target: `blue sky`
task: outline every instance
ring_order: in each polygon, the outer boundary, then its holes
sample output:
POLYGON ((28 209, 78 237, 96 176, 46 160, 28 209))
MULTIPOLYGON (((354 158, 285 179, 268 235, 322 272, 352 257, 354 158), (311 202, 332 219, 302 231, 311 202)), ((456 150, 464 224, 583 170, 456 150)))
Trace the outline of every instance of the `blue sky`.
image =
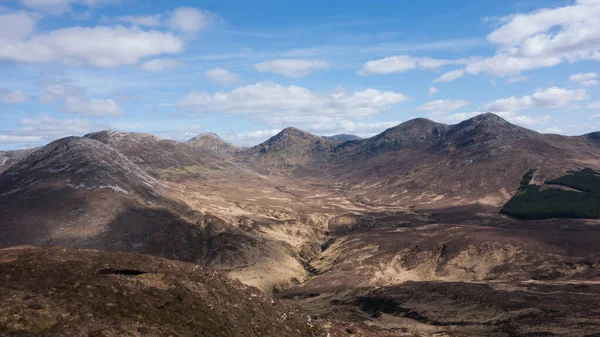
POLYGON ((57 138, 105 129, 153 133, 158 136, 182 141, 202 132, 215 132, 236 145, 256 145, 290 124, 322 136, 345 132, 367 137, 414 117, 425 117, 445 123, 456 123, 482 112, 492 111, 514 123, 543 132, 573 135, 600 130, 600 0, 554 1, 550 0, 370 1, 251 1, 234 0, 182 1, 84 0, 0 0, 0 149, 16 149, 42 145, 57 138))

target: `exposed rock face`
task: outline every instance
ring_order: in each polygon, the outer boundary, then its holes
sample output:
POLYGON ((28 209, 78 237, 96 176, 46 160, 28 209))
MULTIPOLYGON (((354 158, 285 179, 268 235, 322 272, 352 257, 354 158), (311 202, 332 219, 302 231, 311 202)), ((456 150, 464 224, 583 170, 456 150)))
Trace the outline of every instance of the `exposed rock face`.
POLYGON ((257 169, 262 172, 276 172, 281 169, 283 172, 314 163, 326 163, 329 158, 332 151, 339 142, 326 139, 292 127, 285 129, 265 142, 246 150, 241 151, 237 156, 238 160, 246 163, 250 166, 257 169))
POLYGON ((162 184, 118 151, 98 141, 86 138, 74 137, 69 137, 55 141, 36 151, 7 170, 0 177, 0 195, 5 196, 10 194, 14 197, 27 192, 27 188, 33 187, 38 184, 46 185, 51 184, 57 187, 81 188, 85 189, 108 188, 128 195, 130 191, 150 190, 162 184))
POLYGON ((149 134, 120 132, 109 130, 84 135, 85 138, 94 139, 103 143, 113 148, 129 158, 133 162, 148 170, 156 171, 161 169, 191 167, 204 168, 208 166, 224 164, 218 155, 211 150, 195 148, 187 144, 169 140, 163 140, 149 134))
POLYGON ((214 133, 203 133, 191 139, 186 142, 186 143, 194 147, 210 150, 225 156, 229 156, 233 152, 237 150, 237 147, 225 141, 216 134, 214 133))

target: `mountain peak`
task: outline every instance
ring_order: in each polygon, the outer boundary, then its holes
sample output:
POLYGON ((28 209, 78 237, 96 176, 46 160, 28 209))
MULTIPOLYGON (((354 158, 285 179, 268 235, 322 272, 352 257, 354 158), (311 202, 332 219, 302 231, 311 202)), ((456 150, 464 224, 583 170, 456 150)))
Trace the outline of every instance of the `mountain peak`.
POLYGON ((448 126, 444 124, 438 123, 426 118, 415 118, 402 123, 386 130, 382 133, 374 137, 374 139, 381 140, 392 140, 402 145, 405 145, 409 143, 419 143, 425 140, 433 137, 433 138, 437 139, 446 132, 448 126))
POLYGON ((270 147, 276 146, 276 148, 288 146, 292 145, 296 143, 304 143, 308 141, 312 141, 316 139, 321 137, 314 135, 306 131, 293 127, 287 127, 260 145, 266 145, 270 147))
POLYGON ((495 114, 490 112, 486 112, 473 117, 467 120, 467 121, 471 121, 471 123, 491 123, 509 125, 513 125, 501 117, 495 114))
POLYGON ((233 152, 237 147, 227 142, 215 133, 205 132, 207 133, 202 133, 190 139, 186 143, 189 145, 197 148, 208 149, 221 154, 227 154, 233 152))
POLYGON ((187 142, 190 142, 195 140, 206 139, 216 139, 225 141, 217 134, 212 132, 203 132, 205 133, 201 133, 194 137, 188 140, 187 142))
POLYGON ((486 134, 489 135, 494 135, 500 138, 505 138, 511 135, 519 138, 522 136, 532 137, 535 132, 515 125, 495 114, 488 112, 473 117, 453 126, 454 132, 463 133, 472 133, 481 136, 486 134))
POLYGON ((74 188, 83 188, 87 189, 100 188, 108 188, 128 194, 126 190, 134 189, 141 186, 153 187, 160 183, 146 172, 112 147, 94 139, 83 137, 67 137, 55 141, 41 148, 9 168, 0 178, 0 191, 8 189, 17 190, 23 186, 27 186, 37 181, 47 183, 52 181, 56 184, 74 188))
POLYGON ((293 136, 312 137, 318 137, 306 131, 291 126, 284 129, 278 134, 275 137, 278 135, 286 136, 289 135, 293 136))
POLYGON ((112 130, 103 130, 97 132, 89 133, 83 136, 84 138, 93 139, 99 141, 108 145, 115 145, 120 143, 124 141, 128 141, 142 144, 158 142, 161 139, 151 134, 144 133, 130 132, 123 132, 112 130))

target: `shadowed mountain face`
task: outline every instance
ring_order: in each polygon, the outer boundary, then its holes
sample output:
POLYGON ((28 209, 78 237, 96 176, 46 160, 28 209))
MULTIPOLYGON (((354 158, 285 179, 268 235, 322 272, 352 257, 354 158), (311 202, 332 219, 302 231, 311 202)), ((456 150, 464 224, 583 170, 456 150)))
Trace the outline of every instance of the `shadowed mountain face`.
MULTIPOLYGON (((585 335, 595 331, 599 323, 591 320, 586 327, 577 327, 577 314, 589 309, 598 289, 562 285, 569 282, 582 286, 600 282, 600 257, 595 249, 600 243, 599 220, 549 219, 533 223, 508 217, 499 212, 508 199, 531 201, 531 196, 519 194, 529 188, 536 193, 536 210, 546 215, 544 195, 585 197, 592 194, 588 181, 596 182, 600 168, 600 141, 596 133, 575 137, 542 134, 513 125, 493 114, 484 114, 455 125, 445 125, 421 118, 410 120, 370 138, 343 141, 317 136, 292 127, 251 148, 236 148, 212 134, 204 134, 182 143, 143 134, 105 131, 58 140, 30 154, 9 157, 20 159, 0 175, 0 248, 18 245, 55 246, 144 253, 217 269, 242 282, 301 304, 311 314, 339 323, 362 336, 408 335, 512 336, 520 334, 561 335, 561 321, 585 335), (515 303, 539 297, 539 292, 565 292, 568 305, 557 306, 547 301, 515 306, 499 303, 509 290, 515 303), (452 290, 473 283, 485 285, 455 301, 441 302, 441 297, 462 295, 452 290), (435 292, 430 296, 406 298, 415 288, 435 292), (443 311, 457 312, 463 309, 465 314, 452 321, 443 317, 443 311), (492 302, 486 312, 477 298, 482 294, 492 302), (566 313, 568 306, 583 303, 571 314, 566 313), (430 309, 441 303, 443 310, 430 309)), ((519 213, 532 205, 518 203, 519 213)), ((586 209, 581 214, 597 214, 586 209)))

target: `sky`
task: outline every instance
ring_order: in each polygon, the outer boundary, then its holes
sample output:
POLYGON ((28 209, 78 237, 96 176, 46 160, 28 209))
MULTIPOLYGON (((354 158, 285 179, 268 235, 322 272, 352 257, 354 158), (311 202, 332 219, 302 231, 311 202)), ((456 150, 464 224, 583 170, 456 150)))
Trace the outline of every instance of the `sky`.
POLYGON ((412 118, 423 117, 452 125, 483 112, 493 112, 511 122, 544 133, 578 135, 600 130, 600 0, 423 0, 419 1, 289 0, 183 0, 161 1, 123 0, 0 0, 0 150, 32 148, 59 138, 107 129, 150 133, 163 138, 185 140, 204 132, 214 132, 233 144, 244 146, 256 145, 290 125, 320 135, 346 133, 369 137, 412 118))

